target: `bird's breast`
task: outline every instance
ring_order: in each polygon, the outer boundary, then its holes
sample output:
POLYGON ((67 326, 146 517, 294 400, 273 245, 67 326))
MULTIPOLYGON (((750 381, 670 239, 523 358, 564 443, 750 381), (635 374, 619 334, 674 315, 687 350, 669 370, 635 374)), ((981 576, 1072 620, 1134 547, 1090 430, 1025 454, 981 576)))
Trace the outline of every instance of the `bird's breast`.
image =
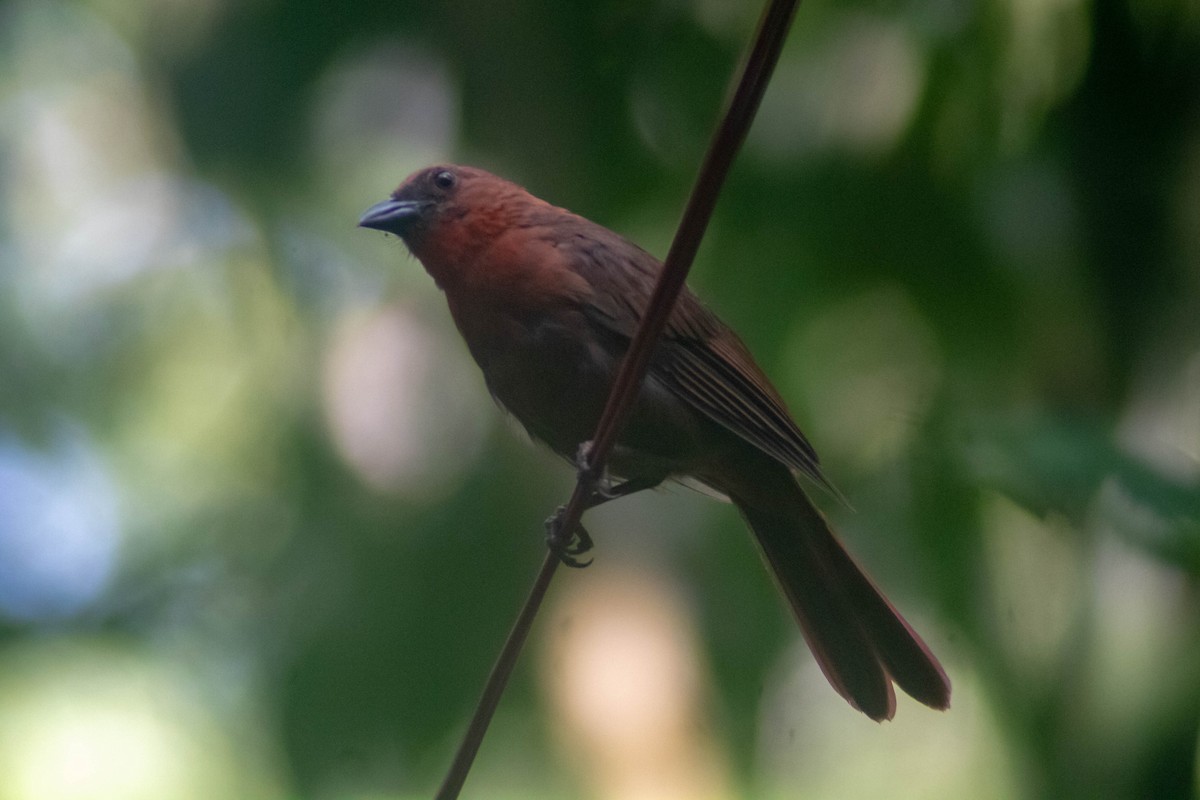
MULTIPOLYGON (((483 312, 476 308, 468 320, 463 317, 465 310, 459 305, 454 315, 495 399, 525 427, 529 434, 562 456, 573 460, 581 443, 589 440, 595 431, 627 344, 623 337, 596 327, 581 310, 566 307, 550 313, 515 315, 499 308, 483 312)), ((611 459, 613 472, 627 478, 648 476, 660 481, 671 474, 690 471, 687 466, 695 462, 703 420, 679 398, 675 398, 652 373, 647 378, 611 459)))
POLYGON ((519 420, 534 437, 544 442, 561 455, 572 457, 579 444, 589 438, 597 422, 614 375, 616 364, 615 356, 587 335, 583 318, 578 312, 563 311, 554 314, 514 316, 499 315, 488 322, 491 334, 470 339, 472 353, 482 370, 489 389, 498 402, 519 420))

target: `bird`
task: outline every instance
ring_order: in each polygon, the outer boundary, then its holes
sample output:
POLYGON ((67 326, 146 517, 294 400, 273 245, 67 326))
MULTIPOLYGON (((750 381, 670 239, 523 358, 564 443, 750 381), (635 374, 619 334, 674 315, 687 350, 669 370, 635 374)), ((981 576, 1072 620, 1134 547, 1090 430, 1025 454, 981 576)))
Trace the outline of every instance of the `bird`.
MULTIPOLYGON (((850 555, 800 483, 800 479, 831 489, 816 453, 791 416, 784 401, 737 334, 684 287, 652 352, 647 375, 608 460, 608 472, 624 481, 594 502, 675 481, 697 483, 730 500, 745 520, 827 682, 852 706, 877 722, 892 719, 896 709, 895 686, 929 708, 948 709, 951 681, 932 651, 850 555)), ((360 217, 359 226, 399 236, 444 294, 452 317, 495 400, 537 440, 573 463, 593 433, 618 369, 645 309, 663 264, 651 253, 603 226, 535 197, 521 186, 474 166, 439 164, 416 171, 360 217)), ((567 560, 591 543, 560 554, 567 560)))

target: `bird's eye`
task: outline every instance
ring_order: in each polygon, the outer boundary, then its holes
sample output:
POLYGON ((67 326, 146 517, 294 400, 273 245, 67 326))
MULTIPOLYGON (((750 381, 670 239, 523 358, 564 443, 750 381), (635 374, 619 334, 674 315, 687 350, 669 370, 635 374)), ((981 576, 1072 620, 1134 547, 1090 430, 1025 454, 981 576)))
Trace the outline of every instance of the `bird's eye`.
POLYGON ((448 170, 444 170, 437 173, 434 177, 434 183, 438 188, 445 189, 450 189, 456 184, 456 177, 454 173, 448 170))

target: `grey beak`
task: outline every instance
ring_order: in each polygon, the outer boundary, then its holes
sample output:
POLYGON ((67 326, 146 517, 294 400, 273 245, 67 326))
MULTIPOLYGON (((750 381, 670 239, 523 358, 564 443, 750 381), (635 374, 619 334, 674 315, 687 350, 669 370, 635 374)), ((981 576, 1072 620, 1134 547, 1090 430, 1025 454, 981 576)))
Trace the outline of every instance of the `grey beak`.
POLYGON ((374 229, 401 235, 413 221, 419 218, 425 204, 415 201, 404 201, 389 199, 376 204, 367 209, 361 217, 358 223, 359 227, 374 229))

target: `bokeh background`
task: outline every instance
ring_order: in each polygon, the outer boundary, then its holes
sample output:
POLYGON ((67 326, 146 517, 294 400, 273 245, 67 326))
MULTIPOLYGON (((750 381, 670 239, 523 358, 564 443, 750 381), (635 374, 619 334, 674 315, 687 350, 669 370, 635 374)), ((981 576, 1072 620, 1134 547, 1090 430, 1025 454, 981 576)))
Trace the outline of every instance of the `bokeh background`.
MULTIPOLYGON (((358 215, 414 169, 442 159, 480 164, 664 253, 759 4, 716 0, 325 3, 312 0, 12 0, 0 5, 0 800, 340 799, 430 797, 543 552, 541 521, 567 494, 572 472, 533 446, 493 407, 431 281, 396 239, 354 228, 358 215)), ((700 254, 691 283, 745 338, 782 390, 854 510, 820 497, 855 552, 945 660, 956 694, 944 715, 902 700, 896 721, 878 726, 848 709, 820 677, 732 509, 682 488, 634 498, 592 514, 596 564, 560 574, 464 795, 499 798, 1196 798, 1200 711, 1200 7, 1192 0, 807 0, 700 254)))

